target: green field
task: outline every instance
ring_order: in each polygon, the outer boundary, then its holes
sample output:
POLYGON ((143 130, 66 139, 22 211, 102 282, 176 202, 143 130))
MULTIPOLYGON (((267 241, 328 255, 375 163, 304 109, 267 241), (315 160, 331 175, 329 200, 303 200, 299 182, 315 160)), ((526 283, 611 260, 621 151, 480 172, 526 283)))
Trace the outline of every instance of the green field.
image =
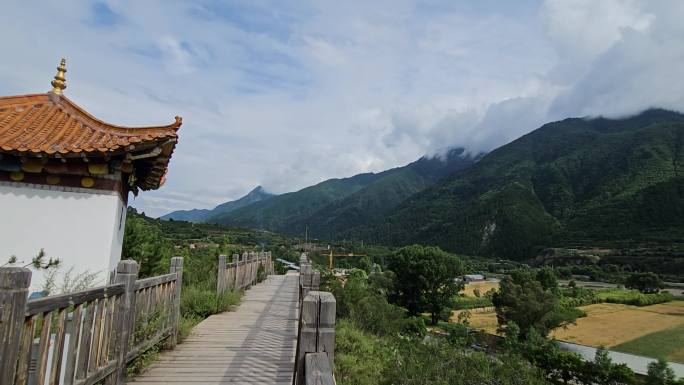
POLYGON ((684 324, 675 327, 652 333, 614 347, 612 349, 619 351, 641 355, 652 357, 662 357, 670 361, 675 361, 684 363, 684 324))

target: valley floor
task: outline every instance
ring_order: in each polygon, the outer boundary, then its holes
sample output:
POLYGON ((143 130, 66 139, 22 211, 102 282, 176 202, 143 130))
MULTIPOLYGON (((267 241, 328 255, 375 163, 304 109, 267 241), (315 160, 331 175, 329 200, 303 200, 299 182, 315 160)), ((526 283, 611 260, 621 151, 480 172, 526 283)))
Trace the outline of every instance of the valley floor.
MULTIPOLYGON (((618 304, 602 303, 580 307, 588 316, 578 319, 576 324, 553 332, 552 336, 559 340, 595 347, 604 346, 610 349, 650 357, 657 357, 662 356, 670 361, 684 362, 684 301, 673 301, 671 302, 642 307, 618 304)), ((470 326, 495 334, 497 326, 496 314, 493 307, 481 310, 475 309, 471 310, 470 326)), ((458 313, 456 311, 453 320, 457 319, 458 313)))

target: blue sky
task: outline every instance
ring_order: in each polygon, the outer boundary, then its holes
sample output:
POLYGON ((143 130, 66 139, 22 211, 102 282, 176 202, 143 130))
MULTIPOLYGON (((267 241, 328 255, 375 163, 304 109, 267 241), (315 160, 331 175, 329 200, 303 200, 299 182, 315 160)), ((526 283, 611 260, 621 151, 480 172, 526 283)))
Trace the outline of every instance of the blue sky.
POLYGON ((510 141, 548 121, 570 116, 625 115, 653 106, 684 110, 684 22, 684 2, 632 0, 449 1, 138 1, 44 2, 9 1, 3 4, 0 25, 6 44, 0 66, 0 87, 4 95, 47 91, 59 57, 67 57, 67 96, 102 119, 118 124, 139 125, 170 123, 177 114, 185 119, 166 185, 158 191, 143 193, 131 203, 154 216, 176 209, 205 208, 239 197, 259 184, 276 193, 291 191, 331 178, 395 167, 455 145, 474 152, 486 151, 510 141))

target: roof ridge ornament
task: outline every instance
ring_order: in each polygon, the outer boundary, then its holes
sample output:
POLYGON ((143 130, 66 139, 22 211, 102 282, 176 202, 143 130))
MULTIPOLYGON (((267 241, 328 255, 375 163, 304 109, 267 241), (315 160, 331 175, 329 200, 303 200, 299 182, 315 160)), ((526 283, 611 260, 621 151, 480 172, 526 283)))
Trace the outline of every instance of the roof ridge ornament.
POLYGON ((63 90, 67 87, 66 82, 65 73, 67 72, 66 67, 66 62, 65 58, 62 58, 58 67, 57 68, 57 73, 54 77, 54 79, 50 84, 54 87, 50 92, 57 95, 63 95, 63 90))

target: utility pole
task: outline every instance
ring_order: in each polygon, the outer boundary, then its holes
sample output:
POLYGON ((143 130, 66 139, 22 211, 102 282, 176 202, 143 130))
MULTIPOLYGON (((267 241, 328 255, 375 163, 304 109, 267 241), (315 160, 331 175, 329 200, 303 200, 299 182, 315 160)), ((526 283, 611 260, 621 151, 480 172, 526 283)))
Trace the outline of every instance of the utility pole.
POLYGON ((309 251, 308 250, 308 226, 306 226, 305 229, 305 250, 309 251))

